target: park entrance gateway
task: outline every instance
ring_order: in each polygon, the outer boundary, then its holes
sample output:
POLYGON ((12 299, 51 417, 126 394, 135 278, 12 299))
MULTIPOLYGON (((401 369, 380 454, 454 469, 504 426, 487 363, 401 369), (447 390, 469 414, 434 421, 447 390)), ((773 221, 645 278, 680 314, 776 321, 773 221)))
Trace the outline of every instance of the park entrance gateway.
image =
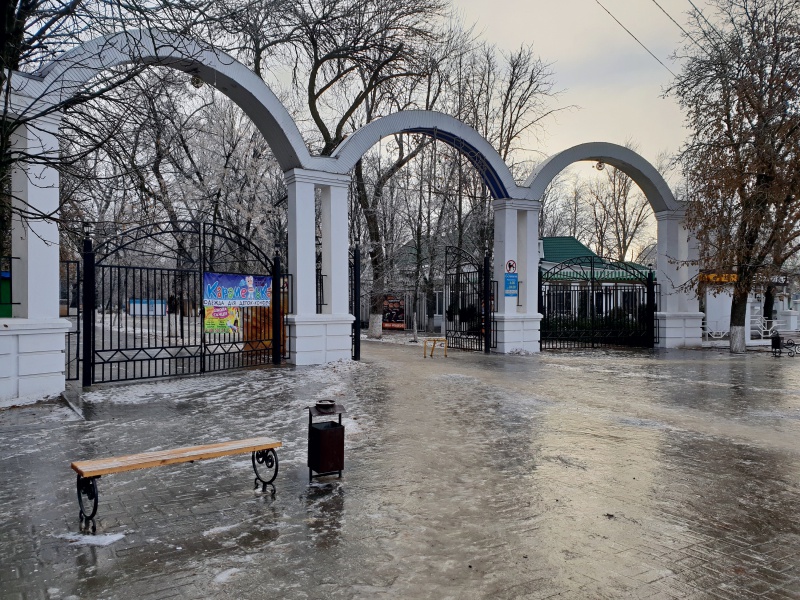
POLYGON ((291 309, 289 275, 280 272, 280 261, 269 257, 250 239, 220 225, 190 221, 175 221, 138 227, 114 236, 93 249, 89 240, 85 240, 83 272, 83 319, 82 380, 84 386, 104 382, 193 374, 280 362, 288 353, 283 317, 291 309), (280 303, 274 304, 275 290, 280 290, 280 303))
MULTIPOLYGON (((57 218, 59 204, 58 131, 63 115, 64 100, 84 93, 87 84, 108 69, 129 64, 167 66, 197 76, 221 91, 242 108, 266 139, 284 175, 287 192, 287 257, 291 295, 285 318, 291 362, 298 365, 322 364, 353 357, 353 314, 349 313, 347 271, 349 173, 363 156, 380 139, 401 133, 428 135, 455 148, 475 167, 494 200, 494 271, 499 274, 510 259, 517 263, 517 295, 495 294, 496 317, 483 319, 492 339, 483 349, 493 346, 496 334, 498 353, 540 350, 540 313, 537 306, 538 218, 545 189, 559 173, 576 161, 598 161, 620 168, 640 186, 654 210, 658 229, 656 272, 664 287, 659 298, 659 347, 671 348, 700 345, 702 316, 696 301, 683 286, 697 275, 697 239, 686 229, 685 212, 658 171, 638 154, 624 147, 601 142, 576 145, 544 160, 520 186, 495 148, 474 129, 452 117, 431 111, 406 110, 376 119, 349 135, 329 156, 312 156, 290 113, 259 76, 227 54, 190 39, 148 28, 121 32, 90 41, 67 52, 35 73, 11 77, 7 99, 14 115, 31 115, 15 125, 12 144, 35 162, 18 164, 11 174, 12 206, 20 214, 48 215, 42 219, 15 219, 12 223, 12 268, 17 270, 10 303, 0 293, 0 302, 7 313, 0 329, 0 345, 9 349, 8 364, 35 364, 35 368, 0 378, 0 400, 56 394, 64 390, 64 336, 71 324, 59 317, 59 234, 57 218), (317 301, 315 270, 315 237, 318 215, 323 296, 317 301)), ((177 304, 180 319, 164 327, 171 334, 182 329, 185 338, 177 342, 172 334, 150 343, 141 327, 128 331, 117 320, 113 343, 110 329, 96 336, 94 312, 84 321, 94 344, 81 344, 89 351, 84 366, 94 380, 97 363, 114 373, 112 380, 135 377, 129 366, 136 362, 146 377, 209 370, 225 346, 253 359, 267 348, 265 335, 249 341, 247 333, 216 342, 196 333, 188 335, 201 303, 185 295, 177 304)), ((133 296, 119 287, 133 284, 133 267, 173 270, 165 279, 187 284, 190 270, 268 276, 267 261, 260 261, 264 269, 228 271, 215 265, 199 267, 165 254, 171 266, 154 261, 162 256, 156 253, 150 263, 107 263, 106 278, 118 277, 117 288, 89 289, 103 295, 97 320, 112 320, 129 299, 145 300, 142 291, 133 296)), ((166 296, 167 308, 147 297, 147 314, 136 315, 136 319, 165 320, 170 296, 166 296)), ((157 286, 161 276, 136 274, 138 284, 157 286)), ((219 368, 236 367, 226 357, 219 368)), ((133 303, 134 310, 144 311, 144 305, 133 303)))

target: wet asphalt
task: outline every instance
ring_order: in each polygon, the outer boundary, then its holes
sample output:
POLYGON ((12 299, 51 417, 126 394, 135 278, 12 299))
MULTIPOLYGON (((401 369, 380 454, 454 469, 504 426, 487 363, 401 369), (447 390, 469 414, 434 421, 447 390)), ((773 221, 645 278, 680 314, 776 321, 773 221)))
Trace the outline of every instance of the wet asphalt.
POLYGON ((366 342, 361 363, 258 369, 99 388, 69 395, 73 408, 59 400, 0 411, 0 598, 210 598, 229 599, 288 598, 800 598, 800 359, 754 352, 734 357, 723 351, 614 351, 548 352, 533 356, 498 356, 454 351, 424 360, 419 346, 366 342), (258 436, 275 437, 283 442, 274 493, 254 488, 249 454, 105 476, 99 480, 100 503, 95 534, 80 530, 72 461, 258 436), (346 406, 344 475, 309 480, 307 467, 308 405, 330 397, 346 406))

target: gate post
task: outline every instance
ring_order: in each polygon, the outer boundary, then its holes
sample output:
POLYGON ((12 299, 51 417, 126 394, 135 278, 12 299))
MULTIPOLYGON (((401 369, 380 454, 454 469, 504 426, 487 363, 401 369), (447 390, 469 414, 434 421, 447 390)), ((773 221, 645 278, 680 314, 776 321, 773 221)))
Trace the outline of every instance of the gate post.
POLYGON ((83 269, 84 279, 82 291, 82 306, 81 315, 83 320, 82 327, 83 346, 82 351, 82 387, 90 387, 93 381, 94 365, 94 352, 95 298, 95 255, 91 239, 89 235, 89 226, 86 222, 84 226, 83 255, 83 269))
POLYGON ((539 261, 538 216, 541 205, 538 201, 516 198, 494 199, 494 273, 499 277, 505 277, 499 281, 500 288, 496 297, 495 334, 498 353, 507 353, 517 350, 537 353, 540 349, 540 334, 541 314, 537 311, 536 297, 539 261))
POLYGON ((273 262, 272 287, 271 297, 272 309, 272 363, 278 366, 281 362, 281 337, 283 332, 281 325, 281 266, 280 257, 276 249, 276 253, 273 262))
POLYGON ((492 323, 492 302, 491 293, 492 289, 491 280, 491 263, 488 251, 484 254, 483 275, 483 311, 484 333, 484 354, 490 354, 491 350, 492 333, 491 329, 492 323))
POLYGON ((353 251, 353 273, 352 282, 353 314, 355 318, 353 325, 353 345, 352 360, 360 361, 360 341, 361 329, 360 300, 361 276, 360 267, 360 246, 356 244, 353 251))
POLYGON ((656 314, 655 299, 655 292, 654 273, 651 268, 648 274, 647 281, 646 301, 647 337, 647 347, 651 348, 655 348, 655 318, 656 314))

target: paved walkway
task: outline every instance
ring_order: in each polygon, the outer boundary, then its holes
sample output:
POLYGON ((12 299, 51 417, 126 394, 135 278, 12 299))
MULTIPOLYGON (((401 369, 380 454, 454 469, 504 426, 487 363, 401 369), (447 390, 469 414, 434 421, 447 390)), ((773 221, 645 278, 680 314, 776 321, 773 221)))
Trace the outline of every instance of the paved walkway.
POLYGON ((774 358, 762 352, 736 357, 717 351, 550 353, 534 356, 489 356, 451 351, 450 358, 423 359, 420 347, 365 343, 362 364, 256 370, 104 388, 75 398, 79 415, 60 403, 0 410, 0 598, 232 598, 385 598, 800 598, 800 358, 774 358), (275 496, 253 490, 249 455, 102 477, 97 535, 80 534, 70 461, 258 435, 275 436, 284 442, 275 496), (346 405, 346 469, 342 479, 328 478, 308 484, 306 407, 316 398, 333 398, 346 405))

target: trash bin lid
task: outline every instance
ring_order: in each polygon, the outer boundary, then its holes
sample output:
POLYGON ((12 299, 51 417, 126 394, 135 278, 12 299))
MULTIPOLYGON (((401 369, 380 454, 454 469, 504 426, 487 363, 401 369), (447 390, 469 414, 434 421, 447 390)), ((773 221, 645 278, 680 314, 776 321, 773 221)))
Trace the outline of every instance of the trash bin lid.
POLYGON ((326 410, 320 410, 315 406, 311 406, 307 407, 312 417, 321 416, 328 416, 342 414, 346 413, 344 406, 340 404, 334 404, 332 409, 326 410))

